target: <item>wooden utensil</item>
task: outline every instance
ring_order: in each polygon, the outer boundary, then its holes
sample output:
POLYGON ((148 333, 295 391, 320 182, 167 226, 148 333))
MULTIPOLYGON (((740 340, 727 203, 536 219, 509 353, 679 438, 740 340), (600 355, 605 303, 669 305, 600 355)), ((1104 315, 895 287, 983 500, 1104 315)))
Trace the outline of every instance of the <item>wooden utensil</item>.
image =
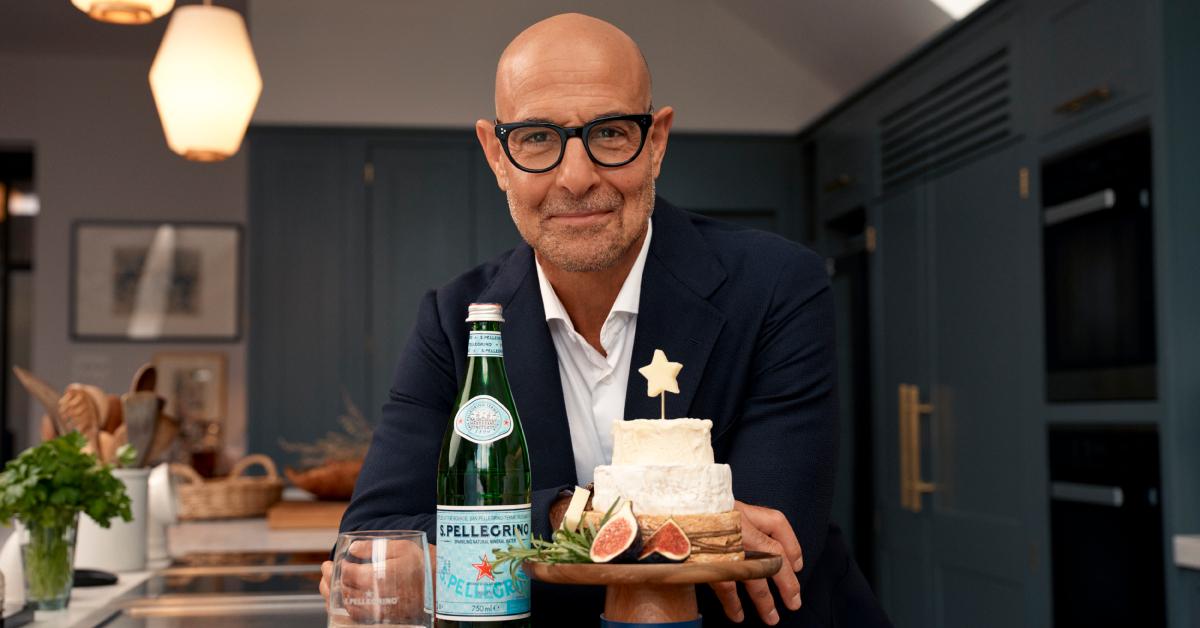
POLYGON ((115 448, 118 449, 128 443, 127 427, 122 423, 113 433, 113 440, 115 448))
POLYGON ((136 448, 138 459, 135 466, 140 467, 148 454, 154 435, 157 418, 159 414, 160 402, 159 397, 151 391, 139 391, 122 395, 123 413, 128 442, 136 448))
POLYGON ((153 391, 156 389, 157 377, 156 367, 151 363, 146 363, 139 368, 132 379, 130 392, 153 391))
POLYGON ((76 430, 85 436, 94 453, 100 454, 98 435, 100 427, 99 409, 96 405, 94 397, 80 384, 71 384, 60 399, 58 408, 60 417, 67 428, 76 430))
POLYGON ((122 407, 119 395, 110 394, 106 396, 106 402, 108 405, 107 417, 101 429, 110 433, 115 432, 118 427, 122 424, 123 420, 122 407))
POLYGON ((58 408, 61 397, 60 393, 51 386, 24 369, 14 366, 13 370, 19 380, 29 393, 43 405, 55 431, 55 437, 65 434, 68 430, 59 414, 58 408))
POLYGON ((167 454, 179 434, 180 428, 179 420, 168 416, 160 412, 156 422, 154 437, 148 454, 146 458, 146 463, 153 463, 157 461, 163 461, 163 457, 167 454))
POLYGON ((112 464, 117 461, 117 451, 118 447, 116 443, 115 436, 108 432, 102 431, 98 433, 99 449, 99 456, 102 463, 112 464))

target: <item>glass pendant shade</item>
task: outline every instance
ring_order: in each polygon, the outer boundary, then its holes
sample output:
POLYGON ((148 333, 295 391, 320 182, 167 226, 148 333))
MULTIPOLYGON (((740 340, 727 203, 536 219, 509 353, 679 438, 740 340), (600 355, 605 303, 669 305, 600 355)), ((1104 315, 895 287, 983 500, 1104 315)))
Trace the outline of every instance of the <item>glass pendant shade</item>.
POLYGON ((90 17, 98 21, 119 24, 146 24, 169 12, 174 5, 174 0, 71 0, 72 4, 90 17))
POLYGON ((168 144, 172 151, 194 161, 219 161, 237 153, 261 92, 262 83, 245 23, 239 12, 223 7, 200 5, 188 5, 175 9, 149 73, 149 81, 168 144))

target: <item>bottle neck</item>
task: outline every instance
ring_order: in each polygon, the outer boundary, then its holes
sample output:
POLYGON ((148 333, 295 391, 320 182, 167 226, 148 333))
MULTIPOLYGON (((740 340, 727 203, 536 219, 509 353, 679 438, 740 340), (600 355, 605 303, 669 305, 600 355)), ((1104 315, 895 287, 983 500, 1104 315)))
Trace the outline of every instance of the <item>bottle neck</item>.
POLYGON ((468 359, 473 362, 478 359, 503 358, 503 346, 501 338, 501 323, 493 321, 476 321, 471 323, 468 341, 468 359))

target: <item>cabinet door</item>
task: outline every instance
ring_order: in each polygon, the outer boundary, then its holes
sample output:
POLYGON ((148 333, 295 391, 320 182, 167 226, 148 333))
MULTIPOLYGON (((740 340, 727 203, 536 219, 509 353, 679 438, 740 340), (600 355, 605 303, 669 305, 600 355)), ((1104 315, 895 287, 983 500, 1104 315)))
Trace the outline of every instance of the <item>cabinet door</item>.
POLYGON ((932 625, 929 519, 927 513, 916 513, 902 507, 900 479, 901 443, 898 416, 898 389, 901 384, 914 384, 927 391, 929 383, 929 307, 925 205, 926 188, 918 185, 885 199, 878 208, 879 242, 871 261, 874 304, 872 311, 876 372, 875 403, 876 475, 875 490, 877 505, 877 578, 880 600, 897 628, 925 628, 932 625))
POLYGON ((1040 419, 1033 412, 1038 366, 1036 336, 1038 328, 1037 272, 1038 214, 1034 203, 1018 196, 1018 148, 1011 147, 962 167, 930 183, 927 201, 929 236, 932 389, 921 393, 932 405, 928 430, 934 492, 923 500, 930 513, 936 626, 1002 627, 1027 625, 1028 588, 1032 573, 1030 496, 1045 492, 1028 469, 1044 465, 1045 452, 1037 447, 1040 419))
POLYGON ((822 131, 814 138, 815 150, 817 207, 822 216, 832 216, 861 205, 874 194, 876 187, 874 183, 874 165, 875 155, 874 128, 869 118, 851 113, 822 131))
POLYGON ((880 236, 872 274, 880 281, 875 318, 878 375, 876 424, 878 472, 880 596, 897 627, 1019 626, 1045 623, 1046 590, 1030 582, 1044 582, 1044 561, 1031 561, 1031 544, 1041 536, 1034 517, 1039 496, 1044 502, 1044 451, 1039 446, 1040 420, 1033 410, 1038 389, 1037 211, 1032 202, 1018 198, 1018 149, 1007 148, 888 198, 879 207, 880 236), (917 479, 932 483, 932 491, 907 504, 901 499, 901 451, 915 453, 917 479), (903 384, 916 385, 924 408, 904 437, 898 388, 903 384))
POLYGON ((478 150, 461 142, 408 142, 372 145, 368 153, 375 172, 369 200, 371 275, 371 403, 375 408, 386 401, 394 373, 396 359, 414 324, 420 300, 428 290, 440 287, 455 276, 471 268, 476 254, 476 238, 471 187, 466 186, 478 150))
POLYGON ((1039 62, 1032 65, 1038 77, 1032 99, 1039 132, 1046 133, 1089 117, 1145 93, 1149 85, 1148 42, 1152 41, 1149 36, 1148 19, 1149 9, 1157 4, 1136 0, 1058 0, 1036 7, 1044 13, 1037 20, 1034 53, 1039 62))
POLYGON ((281 454, 279 438, 310 443, 338 426, 336 418, 344 412, 342 390, 371 417, 367 403, 366 330, 364 218, 362 144, 345 138, 275 134, 268 131, 256 133, 250 142, 249 263, 248 313, 249 317, 247 387, 249 449, 253 452, 265 453, 279 460, 294 460, 293 454, 281 454))

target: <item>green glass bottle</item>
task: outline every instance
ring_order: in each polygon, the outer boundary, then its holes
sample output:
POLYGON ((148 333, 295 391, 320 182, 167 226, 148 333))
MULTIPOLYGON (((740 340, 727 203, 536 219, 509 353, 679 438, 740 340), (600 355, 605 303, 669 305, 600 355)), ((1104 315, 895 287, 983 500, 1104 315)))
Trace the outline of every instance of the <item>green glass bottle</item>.
POLYGON ((525 438, 504 367, 501 336, 502 308, 497 304, 471 304, 468 309, 469 334, 467 371, 442 443, 437 478, 437 515, 436 626, 441 627, 518 627, 530 625, 530 585, 524 573, 518 570, 519 582, 514 582, 505 568, 495 569, 492 550, 523 542, 527 547, 531 537, 531 487, 530 464, 525 438))

